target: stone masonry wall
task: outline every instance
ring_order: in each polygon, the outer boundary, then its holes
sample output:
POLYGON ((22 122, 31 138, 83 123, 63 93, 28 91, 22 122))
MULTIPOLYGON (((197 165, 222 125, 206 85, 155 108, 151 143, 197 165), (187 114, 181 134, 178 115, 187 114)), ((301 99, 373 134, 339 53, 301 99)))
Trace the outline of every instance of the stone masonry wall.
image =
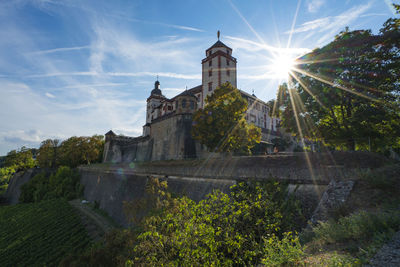
POLYGON ((160 160, 179 159, 192 158, 196 157, 196 151, 195 142, 191 136, 192 114, 180 114, 164 120, 153 122, 151 126, 151 136, 154 141, 152 155, 152 160, 160 160))

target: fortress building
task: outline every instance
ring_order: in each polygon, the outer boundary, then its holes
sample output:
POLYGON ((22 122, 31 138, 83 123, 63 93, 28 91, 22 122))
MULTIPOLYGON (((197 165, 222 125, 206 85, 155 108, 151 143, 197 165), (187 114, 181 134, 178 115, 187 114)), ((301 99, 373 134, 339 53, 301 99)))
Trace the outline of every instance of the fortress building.
MULTIPOLYGON (((106 140, 104 152, 104 162, 122 162, 143 161, 205 157, 207 153, 206 148, 195 141, 191 136, 192 114, 198 109, 204 106, 206 96, 212 94, 217 87, 226 82, 230 82, 233 86, 237 88, 237 60, 232 55, 232 49, 219 40, 219 31, 218 34, 218 41, 206 50, 206 56, 202 61, 202 84, 187 90, 170 99, 163 95, 160 86, 160 81, 156 81, 147 100, 146 123, 143 127, 143 133, 141 137, 116 136, 111 130, 106 135, 106 140)), ((263 101, 252 95, 240 90, 242 97, 248 101, 248 109, 246 115, 247 121, 261 128, 262 136, 262 141, 267 142, 281 134, 277 131, 278 119, 269 116, 269 106, 263 101)))

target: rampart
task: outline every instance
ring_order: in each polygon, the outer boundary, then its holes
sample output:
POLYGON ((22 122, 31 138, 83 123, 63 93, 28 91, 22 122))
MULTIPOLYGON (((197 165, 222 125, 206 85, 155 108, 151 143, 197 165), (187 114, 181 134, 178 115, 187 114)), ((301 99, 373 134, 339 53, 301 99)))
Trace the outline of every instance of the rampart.
MULTIPOLYGON (((307 217, 311 216, 327 186, 332 181, 343 181, 357 179, 358 170, 368 168, 377 168, 387 163, 387 159, 376 154, 355 152, 335 152, 333 153, 300 153, 251 157, 210 158, 202 160, 159 161, 151 162, 115 164, 111 163, 80 166, 81 182, 84 186, 84 198, 92 202, 96 202, 119 223, 124 226, 129 225, 123 211, 123 201, 134 201, 144 196, 146 184, 149 176, 158 177, 167 181, 169 190, 178 195, 185 195, 197 201, 203 199, 216 188, 224 192, 229 192, 229 187, 239 181, 255 179, 262 180, 275 179, 288 182, 292 191, 302 200, 304 207, 304 212, 307 217)), ((12 204, 17 204, 21 185, 30 180, 40 169, 32 169, 25 172, 16 173, 11 180, 6 195, 7 200, 12 204)))
POLYGON ((332 154, 317 153, 311 154, 300 153, 296 154, 253 157, 211 158, 203 160, 160 161, 143 163, 117 164, 105 164, 89 166, 83 166, 79 168, 82 176, 81 183, 85 186, 84 197, 90 201, 95 201, 117 221, 123 226, 128 224, 123 212, 123 202, 138 199, 144 196, 146 182, 149 176, 158 177, 167 181, 169 190, 179 195, 185 195, 197 201, 203 199, 216 188, 228 193, 230 186, 241 180, 249 180, 253 179, 264 180, 276 179, 288 182, 291 188, 297 194, 304 204, 306 216, 310 216, 318 204, 320 198, 331 179, 338 180, 354 179, 359 169, 380 167, 386 162, 385 158, 378 155, 366 153, 346 153, 336 152, 332 154))
POLYGON ((150 135, 143 137, 130 137, 115 135, 106 136, 106 141, 104 149, 104 162, 109 163, 124 163, 150 161, 159 160, 180 159, 195 158, 201 152, 191 136, 192 114, 169 114, 153 121, 151 125, 150 135))

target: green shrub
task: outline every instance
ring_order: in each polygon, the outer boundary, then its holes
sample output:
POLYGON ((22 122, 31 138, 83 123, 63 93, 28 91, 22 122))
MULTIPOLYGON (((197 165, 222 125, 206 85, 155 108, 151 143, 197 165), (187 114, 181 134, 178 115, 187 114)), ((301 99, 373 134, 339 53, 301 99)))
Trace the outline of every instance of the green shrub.
POLYGON ((71 254, 65 257, 61 262, 59 266, 61 267, 68 266, 80 266, 84 267, 89 266, 125 266, 125 263, 129 258, 132 254, 132 248, 134 244, 135 238, 134 233, 128 230, 115 230, 105 235, 103 243, 98 243, 93 245, 82 253, 80 254, 71 254))
POLYGON ((362 211, 340 219, 336 222, 332 220, 327 222, 322 222, 317 226, 313 228, 315 235, 314 239, 324 244, 343 244, 347 250, 359 253, 357 255, 369 257, 386 241, 390 239, 393 234, 400 229, 400 211, 391 211, 378 213, 366 212, 362 211))
MULTIPOLYGON (((142 226, 144 230, 138 237, 138 243, 134 249, 135 256, 129 263, 133 265, 170 265, 187 266, 192 264, 225 266, 240 265, 257 265, 263 263, 273 264, 294 263, 302 257, 303 253, 297 237, 293 237, 288 231, 293 228, 292 214, 296 211, 300 212, 293 199, 287 197, 287 186, 274 182, 265 183, 253 182, 241 182, 231 188, 230 195, 216 190, 204 200, 197 203, 185 197, 176 199, 168 198, 159 198, 161 204, 158 208, 159 212, 145 219, 142 226)), ((167 195, 165 191, 159 191, 163 196, 167 195)))
POLYGON ((373 172, 370 170, 366 170, 368 171, 361 172, 359 175, 361 179, 367 182, 370 187, 378 189, 385 191, 389 191, 390 192, 396 189, 395 185, 397 178, 397 176, 393 175, 388 175, 384 172, 373 172))
POLYGON ((75 170, 70 169, 70 167, 62 166, 57 169, 56 173, 54 173, 48 176, 43 172, 36 175, 29 181, 21 187, 21 193, 19 201, 23 203, 32 202, 38 202, 42 200, 50 199, 63 198, 69 200, 77 198, 81 195, 83 191, 83 187, 79 184, 80 178, 79 173, 75 170))
POLYGON ((266 240, 264 250, 264 255, 261 262, 266 266, 292 266, 296 264, 299 264, 304 254, 303 248, 300 244, 298 237, 294 236, 289 232, 284 234, 282 239, 280 240, 274 235, 266 240))
POLYGON ((15 172, 15 167, 2 167, 4 168, 0 168, 0 195, 5 192, 8 186, 10 180, 12 176, 15 172))

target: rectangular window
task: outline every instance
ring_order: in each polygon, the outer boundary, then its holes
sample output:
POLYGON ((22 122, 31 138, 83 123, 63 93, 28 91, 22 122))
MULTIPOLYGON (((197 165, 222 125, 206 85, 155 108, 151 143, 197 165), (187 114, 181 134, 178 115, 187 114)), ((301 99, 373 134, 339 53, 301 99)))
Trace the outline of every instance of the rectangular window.
POLYGON ((208 85, 208 91, 212 91, 212 82, 209 82, 208 85))
POLYGON ((229 56, 229 51, 230 50, 226 49, 226 52, 229 56))
POLYGON ((209 66, 212 66, 212 60, 209 61, 209 66))
POLYGON ((228 68, 227 72, 227 76, 230 76, 230 70, 228 68))
POLYGON ((226 65, 229 66, 229 61, 230 60, 226 59, 226 65))
POLYGON ((168 106, 168 110, 172 110, 172 106, 168 106))
POLYGON ((209 70, 209 77, 212 76, 212 70, 209 70))

